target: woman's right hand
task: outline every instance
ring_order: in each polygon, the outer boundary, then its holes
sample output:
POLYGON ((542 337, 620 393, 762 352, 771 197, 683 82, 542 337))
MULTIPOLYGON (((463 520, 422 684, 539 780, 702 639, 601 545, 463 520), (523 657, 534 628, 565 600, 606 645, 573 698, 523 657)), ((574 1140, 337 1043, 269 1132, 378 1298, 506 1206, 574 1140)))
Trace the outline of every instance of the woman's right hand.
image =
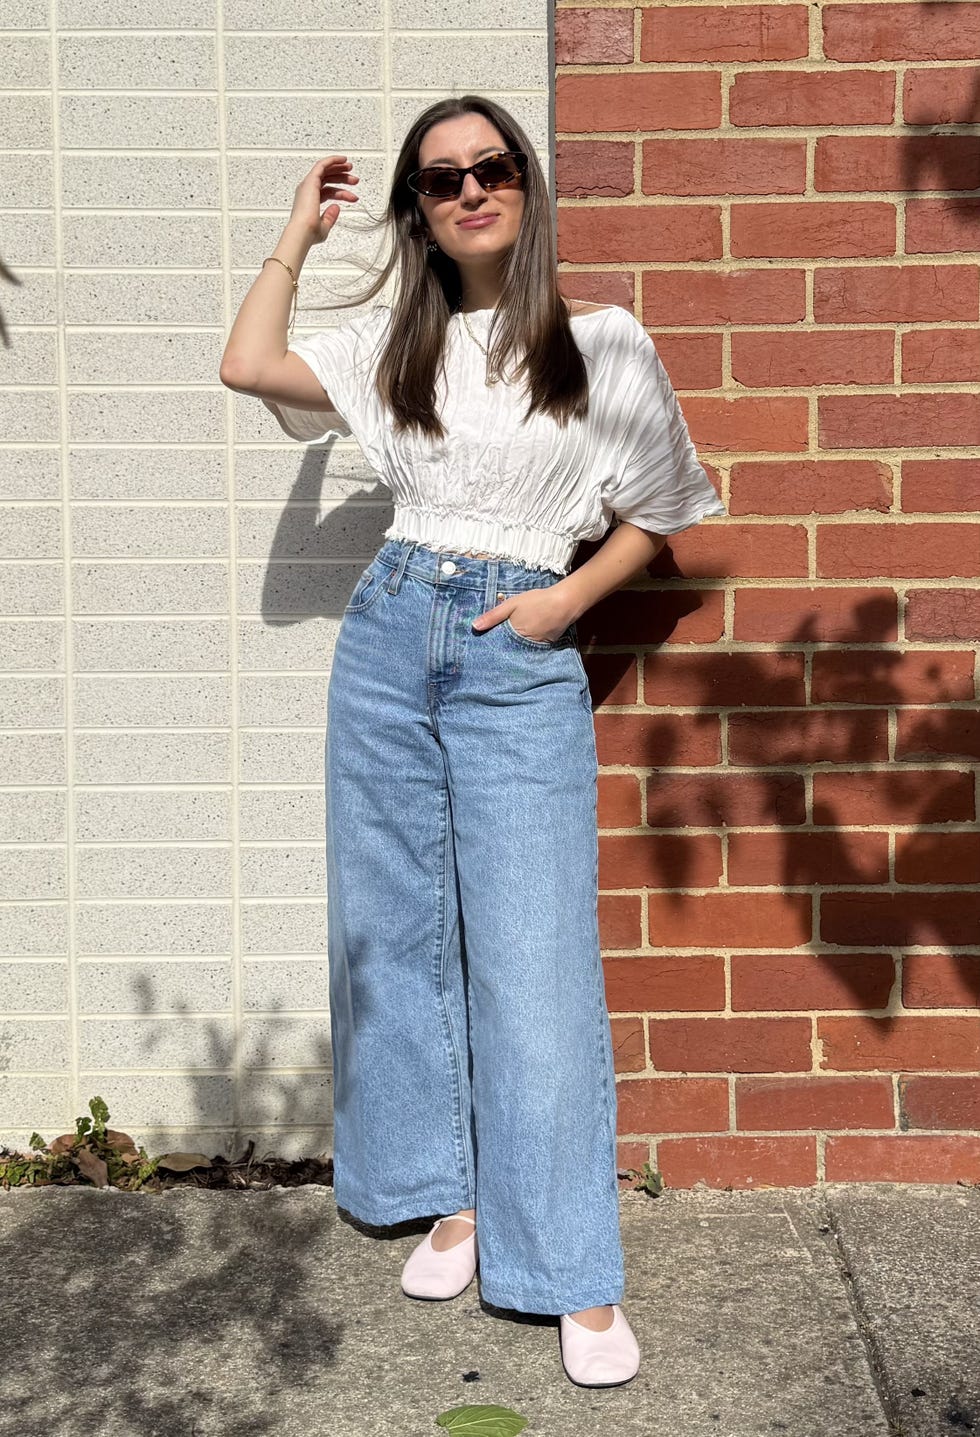
POLYGON ((357 202, 358 196, 354 191, 340 186, 357 183, 360 178, 351 172, 352 162, 345 157, 333 155, 318 161, 297 186, 289 223, 304 229, 312 245, 323 243, 340 214, 340 204, 334 201, 357 202), (326 198, 333 201, 321 213, 320 207, 326 198))

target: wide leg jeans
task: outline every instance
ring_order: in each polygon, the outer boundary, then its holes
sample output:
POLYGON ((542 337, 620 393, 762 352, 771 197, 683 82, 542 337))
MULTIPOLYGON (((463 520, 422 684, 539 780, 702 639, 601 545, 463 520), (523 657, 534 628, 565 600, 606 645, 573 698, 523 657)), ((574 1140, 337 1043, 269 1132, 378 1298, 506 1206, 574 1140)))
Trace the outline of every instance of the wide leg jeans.
POLYGON ((597 759, 590 696, 574 623, 555 641, 532 639, 505 620, 480 633, 472 621, 504 598, 560 581, 560 573, 505 560, 449 553, 391 538, 361 574, 342 617, 328 687, 325 753, 328 958, 334 1118, 334 1181, 336 1204, 367 1225, 384 1225, 476 1207, 481 1295, 493 1306, 537 1313, 566 1313, 623 1300, 624 1276, 616 1169, 616 1100, 610 1024, 605 1001, 598 931, 597 759))

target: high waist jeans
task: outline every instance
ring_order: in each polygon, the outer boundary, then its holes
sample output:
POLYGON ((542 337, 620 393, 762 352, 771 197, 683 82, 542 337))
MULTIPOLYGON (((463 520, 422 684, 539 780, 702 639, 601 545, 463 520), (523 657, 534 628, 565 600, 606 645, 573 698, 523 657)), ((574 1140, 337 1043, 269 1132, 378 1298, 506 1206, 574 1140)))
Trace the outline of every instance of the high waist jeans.
POLYGON ((505 560, 451 554, 394 538, 385 542, 357 582, 341 621, 329 682, 325 754, 329 987, 334 1089, 334 1183, 337 1205, 367 1224, 387 1225, 475 1206, 482 1296, 494 1306, 544 1314, 568 1313, 623 1300, 624 1276, 616 1169, 616 1100, 610 1024, 605 1003, 597 920, 597 756, 589 690, 574 623, 554 642, 525 637, 506 619, 483 632, 471 628, 476 616, 512 595, 559 582, 560 574, 505 560))

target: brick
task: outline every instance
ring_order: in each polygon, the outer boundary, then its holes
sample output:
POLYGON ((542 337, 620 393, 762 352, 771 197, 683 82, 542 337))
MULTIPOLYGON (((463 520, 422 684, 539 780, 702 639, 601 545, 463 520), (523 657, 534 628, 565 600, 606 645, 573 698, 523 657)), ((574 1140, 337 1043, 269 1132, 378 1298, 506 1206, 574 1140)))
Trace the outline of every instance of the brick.
POLYGON ((974 775, 966 771, 894 769, 885 772, 850 771, 816 772, 813 778, 814 825, 848 825, 933 824, 970 821, 975 817, 974 775))
POLYGON ((805 396, 778 396, 727 398, 692 395, 685 399, 683 409, 692 439, 698 452, 753 452, 805 450, 808 444, 809 410, 805 396))
POLYGON ((897 598, 893 590, 885 588, 847 587, 754 588, 741 587, 736 594, 733 636, 737 641, 787 643, 893 643, 897 637, 897 598))
MULTIPOLYGON (((821 898, 820 941, 847 947, 866 946, 969 946, 976 943, 980 932, 980 892, 918 892, 880 893, 825 893, 821 898)), ((710 946, 712 940, 701 938, 696 947, 710 946)))
POLYGON ((736 1125, 740 1130, 760 1130, 768 1132, 807 1129, 821 1131, 855 1128, 892 1128, 895 1124, 894 1099, 889 1077, 862 1077, 737 1078, 735 1083, 736 1125))
POLYGON ((556 79, 555 122, 557 134, 629 133, 685 129, 709 129, 718 126, 721 116, 721 80, 717 73, 688 71, 681 74, 659 73, 559 74, 556 79))
POLYGON ((968 709, 937 709, 899 712, 896 748, 896 757, 902 759, 918 757, 961 758, 980 759, 980 712, 975 707, 968 709))
POLYGON ((618 305, 632 312, 634 307, 635 275, 632 270, 619 270, 573 271, 563 270, 558 275, 561 292, 564 296, 598 303, 618 305))
POLYGON ((847 331, 802 332, 748 331, 733 334, 731 352, 732 377, 737 382, 754 388, 848 384, 892 384, 894 379, 894 339, 890 330, 847 331))
POLYGON ((946 123, 973 124, 976 118, 976 75, 974 66, 937 67, 922 70, 907 69, 903 77, 902 104, 902 120, 907 125, 932 125, 946 123))
POLYGON ((980 1129, 980 1076, 902 1075, 899 1079, 898 1088, 902 1127, 911 1130, 980 1129))
MULTIPOLYGON (((811 898, 803 894, 736 893, 715 892, 689 895, 650 894, 647 901, 651 947, 664 948, 694 948, 702 952, 705 948, 794 948, 810 943, 812 932, 811 898)), ((864 901, 876 895, 861 894, 864 901)))
POLYGON ((896 835, 895 877, 897 882, 905 884, 954 885, 980 883, 980 832, 961 832, 945 834, 929 832, 896 835))
POLYGON ((662 651, 647 658, 644 670, 643 701, 652 706, 733 707, 757 705, 762 694, 771 705, 801 705, 806 702, 803 655, 744 651, 706 655, 662 651))
POLYGON ((637 835, 604 835, 599 842, 599 886, 604 889, 639 887, 664 888, 718 886, 722 870, 721 839, 712 835, 637 835))
POLYGON ((970 135, 904 135, 897 136, 823 136, 816 140, 814 164, 814 188, 816 192, 882 192, 924 190, 968 190, 980 187, 980 155, 970 135))
POLYGON ((942 329, 925 329, 906 332, 902 337, 902 363, 901 378, 903 383, 980 382, 980 329, 955 330, 947 327, 942 329))
POLYGON ((686 334, 672 332, 651 334, 651 338, 675 389, 686 390, 720 388, 723 382, 722 359, 724 337, 720 334, 686 334))
POLYGON ((948 320, 977 321, 980 284, 976 265, 954 264, 941 265, 915 264, 854 267, 825 267, 814 272, 813 318, 816 322, 848 324, 895 322, 907 323, 948 320))
POLYGON ((660 1071, 721 1072, 807 1071, 812 1065, 809 1018, 694 1017, 654 1019, 649 1024, 650 1053, 653 1064, 660 1071))
POLYGON ((620 1131, 660 1133, 727 1131, 729 1125, 728 1112, 728 1085, 725 1079, 670 1078, 641 1078, 620 1084, 617 1089, 617 1124, 620 1131))
POLYGON ((727 6, 706 4, 647 8, 642 11, 640 58, 643 62, 710 61, 769 61, 802 58, 808 54, 808 23, 806 6, 781 3, 772 5, 739 4, 727 6))
POLYGON ((823 1066, 841 1071, 939 1069, 976 1069, 980 1061, 980 1027, 974 1018, 942 1016, 932 1017, 907 1017, 890 1015, 882 1018, 818 1016, 816 1020, 823 1066))
POLYGON ((732 713, 728 719, 730 763, 769 765, 886 761, 888 757, 888 725, 886 711, 816 710, 801 713, 793 710, 732 713))
MULTIPOLYGON (((819 885, 881 884, 888 881, 888 835, 883 833, 812 832, 787 834, 765 833, 733 833, 729 839, 728 882, 738 887, 793 887, 819 885)), ((784 991, 779 989, 779 1008, 795 1006, 786 1002, 784 991)))
MULTIPOLYGON (((647 825, 652 828, 703 827, 774 824, 779 825, 798 825, 805 821, 804 782, 800 774, 719 774, 715 775, 654 773, 649 776, 647 787, 647 825)), ((692 876, 688 885, 678 882, 677 886, 698 886, 692 876)))
POLYGON ((881 954, 822 954, 731 955, 732 1010, 810 1011, 817 1009, 844 1010, 885 1007, 894 981, 894 962, 889 956, 881 954))
POLYGON ((911 199, 906 202, 905 250, 907 254, 932 253, 970 252, 974 249, 978 223, 980 219, 980 199, 955 198, 911 199))
POLYGON ((653 574, 677 574, 688 577, 724 575, 729 582, 737 578, 806 577, 808 573, 807 531, 801 525, 781 524, 740 524, 730 519, 718 522, 708 521, 685 532, 672 536, 653 562, 653 574))
POLYGON ((627 714, 610 713, 598 715, 594 721, 600 765, 631 765, 644 768, 676 764, 687 766, 716 765, 721 761, 720 721, 717 715, 627 714))
POLYGON ((799 322, 806 317, 805 273, 803 269, 741 269, 724 273, 706 270, 694 272, 650 271, 644 273, 642 286, 643 322, 647 325, 720 325, 799 322))
POLYGON ((904 458, 902 465, 902 509, 906 512, 923 512, 940 514, 960 512, 980 513, 980 458, 965 459, 924 459, 904 458))
POLYGON ((600 893, 598 899, 598 916, 601 947, 603 951, 636 949, 641 943, 642 898, 638 895, 604 895, 600 893))
POLYGON ((828 126, 834 128, 850 125, 891 124, 894 118, 894 77, 889 71, 857 70, 841 73, 825 70, 761 70, 739 71, 733 77, 729 92, 729 120, 733 126, 828 126))
POLYGON ((627 1072, 642 1071, 646 1066, 644 1028, 642 1020, 634 1018, 612 1018, 610 1022, 615 1072, 627 1072))
POLYGON ((954 702, 974 698, 974 660, 972 652, 958 650, 943 653, 883 650, 817 651, 813 656, 811 701, 815 704, 884 704, 954 702))
POLYGON ((929 954, 906 954, 903 959, 903 979, 902 1000, 904 1008, 937 1008, 956 1007, 977 1009, 980 992, 980 954, 958 954, 933 953, 929 954))
POLYGON ((920 523, 885 520, 875 523, 824 524, 817 528, 817 572, 820 577, 857 578, 897 577, 902 578, 980 576, 980 530, 976 525, 951 523, 920 523))
POLYGON ((606 999, 611 1012, 666 1012, 723 1010, 725 1006, 725 961, 716 954, 687 954, 682 956, 659 956, 627 957, 605 960, 604 965, 606 999))
POLYGON ((823 9, 823 53, 829 59, 840 61, 974 59, 980 45, 980 3, 941 3, 910 7, 907 3, 845 4, 826 4, 823 9))
POLYGON ((608 773, 599 773, 597 787, 597 809, 598 825, 601 829, 612 828, 636 828, 641 822, 641 801, 639 779, 636 774, 608 773))
POLYGON ((555 150, 555 172, 556 194, 563 197, 626 197, 634 191, 634 147, 630 142, 608 141, 564 141, 557 142, 555 150))
MULTIPOLYGON (((724 595, 721 590, 669 589, 661 587, 656 589, 622 588, 609 595, 589 612, 589 624, 585 632, 592 643, 643 647, 671 642, 688 644, 715 642, 722 637, 724 626, 724 595)), ((581 619, 578 624, 579 637, 585 641, 581 619)))
POLYGON ((814 1187, 816 1183, 816 1140, 812 1137, 768 1137, 762 1138, 736 1137, 662 1139, 657 1145, 657 1162, 667 1187, 680 1190, 701 1186, 729 1190, 751 1190, 772 1187, 814 1187))
POLYGON ((642 189, 646 195, 802 194, 806 187, 806 142, 802 140, 734 139, 722 138, 692 139, 657 139, 645 141, 642 146, 642 189))
MULTIPOLYGON (((817 513, 835 514, 863 510, 887 511, 892 501, 892 480, 890 466, 878 460, 800 459, 790 460, 737 461, 730 470, 729 507, 730 514, 783 515, 817 513)), ((732 336, 733 345, 740 335, 732 336)))
POLYGON ((874 1137, 841 1135, 827 1137, 825 1149, 825 1182, 888 1182, 899 1183, 922 1182, 952 1185, 959 1182, 975 1183, 980 1176, 980 1138, 968 1137, 941 1138, 921 1136, 874 1137))
POLYGON ((798 204, 788 202, 743 204, 733 203, 730 208, 730 251, 733 257, 873 257, 894 255, 896 248, 896 213, 894 204, 877 201, 816 201, 810 199, 798 204))
POLYGON ((929 447, 933 445, 972 446, 980 444, 980 402, 975 394, 961 393, 929 394, 819 396, 818 402, 820 444, 828 448, 873 447, 929 447))
POLYGON ((906 634, 909 639, 944 640, 965 640, 980 641, 980 590, 950 589, 912 589, 907 596, 906 619, 906 634))
POLYGON ((633 12, 629 10, 594 8, 558 8, 555 13, 555 64, 560 65, 583 64, 627 64, 633 62, 633 12))
POLYGON ((634 1190, 634 1182, 630 1170, 640 1171, 650 1157, 650 1142, 617 1141, 617 1177, 618 1185, 621 1190, 634 1190))
POLYGON ((619 705, 632 705, 639 702, 638 691, 639 668, 636 656, 626 652, 613 655, 583 651, 582 656, 589 680, 594 708, 602 704, 619 705))
POLYGON ((684 261, 703 261, 721 256, 720 212, 718 206, 658 206, 655 212, 649 204, 603 206, 562 203, 558 209, 558 258, 560 262, 573 263, 684 261))

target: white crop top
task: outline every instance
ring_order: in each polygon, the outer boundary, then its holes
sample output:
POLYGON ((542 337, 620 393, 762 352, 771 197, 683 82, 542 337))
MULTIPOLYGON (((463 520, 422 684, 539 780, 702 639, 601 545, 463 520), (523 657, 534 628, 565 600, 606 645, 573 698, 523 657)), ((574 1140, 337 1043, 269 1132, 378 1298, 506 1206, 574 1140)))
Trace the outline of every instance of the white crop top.
MULTIPOLYGON (((675 394, 652 340, 630 312, 618 306, 571 314, 571 324, 589 376, 589 413, 584 420, 571 419, 565 428, 539 412, 523 423, 528 401, 521 382, 485 385, 486 357, 456 312, 447 327, 445 376, 437 370, 436 407, 448 434, 441 442, 415 433, 397 435, 373 385, 391 307, 378 303, 335 328, 292 339, 288 347, 306 362, 337 408, 313 411, 265 401, 287 434, 310 445, 352 435, 372 469, 394 495, 394 517, 383 538, 405 538, 439 550, 486 553, 566 574, 580 540, 600 540, 614 516, 666 536, 726 511, 697 456, 675 394)), ((493 309, 466 312, 470 326, 487 348, 493 309)))

